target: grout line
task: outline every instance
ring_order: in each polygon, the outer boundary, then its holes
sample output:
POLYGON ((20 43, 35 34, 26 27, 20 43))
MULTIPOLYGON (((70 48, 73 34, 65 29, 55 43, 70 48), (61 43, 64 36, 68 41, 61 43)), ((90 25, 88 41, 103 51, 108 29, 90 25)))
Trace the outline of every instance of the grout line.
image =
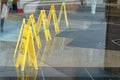
POLYGON ((87 69, 85 67, 84 69, 88 74, 92 80, 94 80, 94 79, 87 69))
POLYGON ((43 71, 41 67, 41 71, 43 79, 44 80, 45 80, 44 72, 43 71))

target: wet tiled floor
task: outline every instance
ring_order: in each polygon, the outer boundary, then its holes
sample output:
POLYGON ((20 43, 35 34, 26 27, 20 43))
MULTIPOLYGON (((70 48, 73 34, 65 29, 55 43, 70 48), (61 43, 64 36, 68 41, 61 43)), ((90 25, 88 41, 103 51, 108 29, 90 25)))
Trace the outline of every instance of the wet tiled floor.
POLYGON ((105 20, 104 12, 97 12, 96 15, 91 15, 90 12, 78 12, 73 13, 69 12, 68 15, 70 25, 69 28, 65 28, 65 23, 61 23, 60 29, 61 29, 60 33, 56 35, 55 34, 53 26, 51 24, 50 30, 52 35, 52 39, 48 42, 45 42, 45 39, 43 31, 40 32, 40 35, 42 43, 42 47, 40 50, 36 50, 37 61, 39 68, 38 70, 34 70, 34 68, 29 67, 27 61, 26 62, 26 67, 24 72, 21 72, 20 69, 16 69, 15 66, 15 60, 13 57, 16 44, 16 36, 18 35, 20 27, 21 22, 10 21, 10 24, 14 24, 15 25, 11 26, 8 26, 9 24, 4 24, 9 27, 9 28, 5 27, 5 32, 1 34, 0 49, 0 80, 57 80, 107 80, 120 80, 119 71, 120 64, 119 62, 119 58, 120 56, 119 51, 111 50, 105 50, 105 46, 106 30, 107 26, 105 20), (114 71, 109 71, 109 69, 111 69, 114 71), (14 30, 10 28, 12 28, 16 29, 14 30))

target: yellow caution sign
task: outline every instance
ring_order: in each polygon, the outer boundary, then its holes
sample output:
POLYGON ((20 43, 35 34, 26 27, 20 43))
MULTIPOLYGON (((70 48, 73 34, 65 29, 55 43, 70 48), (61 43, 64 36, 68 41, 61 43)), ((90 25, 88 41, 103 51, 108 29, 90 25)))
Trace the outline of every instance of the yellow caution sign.
POLYGON ((36 27, 38 27, 36 22, 35 21, 34 14, 32 14, 29 16, 28 23, 26 24, 31 25, 35 38, 38 48, 39 49, 40 49, 42 45, 41 44, 41 40, 39 36, 39 32, 37 30, 38 28, 36 27))
POLYGON ((68 28, 68 21, 66 9, 65 3, 62 3, 60 10, 60 13, 57 19, 56 9, 55 11, 55 6, 53 4, 50 8, 50 11, 48 15, 48 19, 47 26, 49 26, 51 21, 51 17, 52 19, 53 17, 54 27, 56 34, 60 32, 59 26, 61 19, 63 10, 64 10, 65 22, 66 20, 66 25, 68 28))
MULTIPOLYGON (((35 69, 38 69, 37 61, 36 56, 34 44, 34 39, 36 40, 37 46, 40 49, 42 45, 41 44, 41 40, 39 34, 41 26, 42 25, 43 25, 45 38, 47 42, 51 39, 51 36, 49 28, 50 22, 52 17, 53 19, 55 32, 57 33, 60 32, 59 26, 62 15, 63 10, 64 10, 64 14, 67 28, 68 26, 68 20, 66 10, 65 3, 62 3, 60 10, 60 13, 58 17, 57 16, 55 9, 55 6, 53 5, 51 6, 50 11, 47 18, 45 10, 41 10, 40 13, 39 17, 37 22, 36 22, 33 14, 30 15, 28 21, 27 25, 25 19, 23 19, 23 21, 20 31, 20 35, 19 33, 18 39, 15 50, 14 54, 14 58, 16 58, 16 53, 17 55, 16 64, 15 64, 17 68, 20 66, 21 66, 21 71, 24 71, 26 61, 26 57, 28 56, 28 60, 29 66, 34 66, 35 69)), ((44 58, 40 60, 42 60, 45 58, 43 57, 44 58)))
MULTIPOLYGON (((59 26, 61 19, 63 11, 64 11, 65 20, 67 28, 69 25, 67 15, 65 3, 62 3, 60 10, 60 13, 57 19, 56 9, 55 11, 55 6, 53 5, 51 5, 50 10, 48 16, 49 17, 46 17, 46 13, 45 10, 43 10, 41 11, 38 19, 37 25, 36 29, 37 28, 36 30, 39 30, 37 32, 41 31, 40 30, 40 26, 43 24, 43 20, 46 24, 46 28, 49 28, 50 23, 52 18, 53 18, 53 20, 54 24, 53 22, 55 31, 56 34, 60 32, 59 26), (43 13, 42 14, 42 12, 43 12, 43 13)), ((49 39, 50 35, 49 33, 49 38, 45 33, 46 41, 48 37, 49 39)), ((44 27, 45 27, 45 26, 44 25, 44 27)))
POLYGON ((48 25, 50 25, 51 17, 53 17, 54 24, 54 28, 56 33, 60 32, 59 26, 61 19, 63 10, 64 12, 64 13, 66 24, 67 28, 69 25, 68 24, 68 20, 67 15, 65 3, 63 2, 61 6, 60 11, 58 18, 57 19, 56 9, 55 11, 55 6, 53 4, 50 8, 50 11, 48 17, 48 25))
POLYGON ((27 26, 25 24, 25 19, 23 19, 21 27, 20 32, 18 36, 18 40, 16 46, 14 53, 14 57, 15 59, 16 55, 18 48, 20 42, 23 29, 23 26, 27 26))
POLYGON ((66 24, 67 28, 69 26, 67 14, 65 3, 63 2, 60 9, 60 13, 58 19, 58 26, 59 24, 62 16, 62 12, 64 9, 64 13, 66 24))
MULTIPOLYGON (((18 55, 16 61, 16 65, 15 63, 17 69, 20 65, 21 67, 21 71, 24 71, 26 60, 28 54, 28 62, 30 66, 34 66, 35 69, 38 69, 37 63, 35 50, 34 43, 34 35, 32 35, 32 30, 30 26, 30 25, 25 24, 25 19, 23 19, 23 23, 24 21, 23 26, 22 32, 21 30, 20 33, 22 33, 20 40, 19 39, 17 40, 21 42, 18 42, 19 47, 16 47, 15 51, 19 50, 18 51, 18 55)), ((16 53, 13 54, 16 56, 16 53)))
POLYGON ((41 19, 42 17, 41 21, 43 24, 45 37, 47 42, 48 41, 51 39, 51 36, 49 28, 47 25, 47 23, 48 19, 47 21, 45 10, 41 10, 40 15, 41 19))
POLYGON ((59 26, 58 25, 58 21, 55 9, 55 6, 53 4, 50 8, 50 11, 48 15, 48 19, 47 26, 49 26, 51 21, 51 16, 53 18, 54 26, 54 27, 56 34, 60 32, 59 26))
POLYGON ((35 23, 34 15, 32 15, 34 14, 30 15, 28 22, 28 24, 32 24, 34 31, 35 33, 36 31, 35 35, 36 41, 38 45, 40 44, 41 46, 41 41, 39 35, 38 35, 40 31, 41 25, 43 25, 45 37, 46 41, 49 41, 51 38, 50 29, 49 31, 49 26, 47 24, 48 19, 47 21, 45 10, 41 10, 40 13, 40 15, 39 15, 37 23, 35 23), (39 42, 40 42, 40 43, 39 44, 39 42))

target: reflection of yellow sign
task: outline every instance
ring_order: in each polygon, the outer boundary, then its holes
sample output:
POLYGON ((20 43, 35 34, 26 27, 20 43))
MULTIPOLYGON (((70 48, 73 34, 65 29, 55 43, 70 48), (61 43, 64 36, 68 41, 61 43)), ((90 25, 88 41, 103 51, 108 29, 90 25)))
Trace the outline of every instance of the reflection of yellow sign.
POLYGON ((24 71, 26 72, 22 72, 17 69, 17 80, 38 80, 36 79, 37 77, 38 71, 31 68, 28 68, 24 71))
POLYGON ((38 71, 34 70, 30 68, 30 69, 27 70, 26 75, 26 79, 24 80, 38 80, 36 79, 37 77, 38 71))
POLYGON ((46 43, 42 54, 41 57, 40 62, 40 66, 44 66, 44 63, 47 52, 49 53, 50 45, 50 41, 46 43))
MULTIPOLYGON (((21 29, 20 34, 21 35, 19 39, 18 40, 17 45, 15 51, 16 52, 18 50, 18 53, 16 63, 16 67, 18 68, 20 64, 21 68, 21 71, 24 71, 26 59, 28 54, 28 62, 31 67, 33 65, 35 69, 38 69, 37 63, 35 50, 34 45, 34 38, 33 37, 35 36, 32 35, 32 31, 30 26, 25 24, 25 19, 23 19, 24 25, 23 23, 23 28, 21 29)), ((14 52, 14 57, 16 57, 16 53, 15 54, 14 52)))

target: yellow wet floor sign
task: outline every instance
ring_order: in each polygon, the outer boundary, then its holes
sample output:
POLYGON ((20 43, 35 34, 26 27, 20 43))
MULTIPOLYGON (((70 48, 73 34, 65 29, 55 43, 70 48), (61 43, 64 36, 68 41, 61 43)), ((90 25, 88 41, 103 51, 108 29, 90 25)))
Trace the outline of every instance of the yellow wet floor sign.
MULTIPOLYGON (((33 39, 34 35, 32 35, 32 31, 30 25, 28 25, 24 23, 23 26, 24 29, 23 30, 21 37, 21 42, 20 40, 17 41, 20 41, 19 44, 20 46, 16 48, 18 51, 18 53, 15 65, 16 65, 16 67, 17 69, 20 65, 21 67, 21 71, 24 71, 26 60, 28 55, 28 60, 29 66, 34 66, 35 69, 38 69, 37 63, 35 50, 34 43, 34 37, 33 39)), ((25 19, 23 19, 23 22, 25 22, 25 19)), ((14 53, 15 55, 16 57, 16 53, 14 53)))
POLYGON ((64 11, 64 14, 66 25, 67 28, 69 26, 67 14, 65 3, 63 2, 60 9, 60 13, 58 17, 58 25, 59 25, 62 15, 62 11, 64 11))
POLYGON ((40 28, 42 24, 44 25, 44 29, 46 40, 47 42, 51 37, 51 35, 49 29, 48 29, 50 25, 51 20, 53 17, 53 20, 54 24, 53 22, 55 31, 56 34, 60 32, 59 26, 61 19, 63 11, 64 11, 65 20, 67 28, 69 25, 67 15, 65 3, 63 2, 60 9, 60 13, 58 17, 57 16, 56 9, 55 11, 55 6, 53 5, 51 5, 50 10, 48 16, 46 14, 45 10, 41 10, 39 15, 36 28, 38 34, 40 32, 40 28), (46 34, 47 33, 49 34, 46 34))
POLYGON ((39 33, 41 25, 43 24, 44 32, 46 41, 49 41, 51 38, 51 36, 49 28, 47 25, 47 23, 48 19, 47 21, 45 10, 41 10, 40 13, 38 20, 37 27, 36 27, 39 33))
POLYGON ((48 19, 47 26, 49 26, 51 21, 51 18, 53 18, 53 20, 54 24, 53 22, 55 31, 56 34, 60 32, 60 30, 58 24, 57 17, 54 5, 53 4, 50 8, 50 11, 48 15, 48 19))
MULTIPOLYGON (((56 34, 60 32, 59 26, 61 19, 63 10, 64 12, 65 20, 67 28, 69 26, 68 23, 69 25, 68 21, 66 9, 65 3, 63 2, 61 6, 60 11, 58 18, 57 19, 57 14, 55 8, 55 6, 53 5, 51 5, 50 10, 48 16, 47 20, 48 18, 47 26, 49 26, 51 21, 51 17, 52 19, 53 17, 54 27, 56 34)), ((45 15, 46 15, 46 14, 45 13, 45 15)))
POLYGON ((29 16, 28 23, 26 24, 30 25, 33 31, 34 35, 37 45, 38 49, 40 49, 42 45, 41 42, 41 41, 38 30, 37 31, 37 27, 38 27, 36 22, 35 21, 34 14, 32 14, 29 16))
POLYGON ((67 28, 68 26, 68 20, 66 10, 65 3, 62 3, 60 10, 60 13, 58 17, 57 16, 55 9, 55 6, 53 5, 51 6, 50 11, 48 15, 48 18, 45 11, 46 10, 41 10, 39 16, 37 23, 36 24, 34 16, 35 15, 31 14, 28 20, 28 21, 27 25, 25 19, 23 19, 23 22, 21 28, 20 33, 18 37, 18 39, 15 50, 14 54, 14 58, 16 58, 16 53, 17 55, 16 64, 15 64, 17 68, 20 66, 21 66, 21 71, 24 71, 26 60, 28 56, 28 60, 29 66, 34 66, 35 69, 39 69, 38 68, 36 57, 34 42, 34 38, 36 40, 37 46, 40 49, 42 45, 41 44, 41 40, 39 36, 39 32, 40 32, 41 25, 43 25, 45 38, 47 42, 51 39, 51 36, 49 27, 51 19, 52 17, 53 19, 55 32, 57 33, 60 32, 59 26, 62 15, 63 10, 64 10, 64 14, 67 28))

